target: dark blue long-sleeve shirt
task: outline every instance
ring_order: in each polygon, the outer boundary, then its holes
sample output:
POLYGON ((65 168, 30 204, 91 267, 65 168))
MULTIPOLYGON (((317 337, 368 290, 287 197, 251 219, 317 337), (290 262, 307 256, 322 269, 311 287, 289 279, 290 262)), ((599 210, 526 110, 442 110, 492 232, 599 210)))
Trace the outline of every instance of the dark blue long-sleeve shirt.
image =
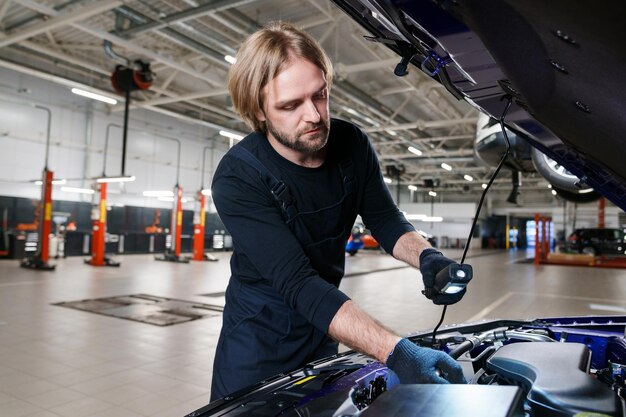
POLYGON ((325 162, 318 168, 308 168, 297 165, 281 157, 272 147, 265 136, 259 133, 252 133, 235 146, 244 146, 254 155, 280 180, 284 181, 296 202, 296 206, 301 218, 307 225, 310 241, 303 245, 285 222, 265 182, 254 168, 245 162, 227 153, 217 167, 212 186, 212 195, 220 217, 233 238, 234 250, 231 262, 232 278, 246 284, 257 285, 265 292, 275 291, 287 306, 297 311, 318 329, 326 333, 330 323, 339 308, 349 298, 337 288, 344 273, 345 257, 345 245, 358 213, 384 249, 390 253, 399 237, 414 229, 397 208, 384 182, 375 153, 366 135, 355 126, 345 121, 332 119, 325 162), (344 190, 340 163, 348 159, 352 161, 352 173, 356 181, 355 193, 349 197, 355 199, 349 209, 341 201, 344 190))

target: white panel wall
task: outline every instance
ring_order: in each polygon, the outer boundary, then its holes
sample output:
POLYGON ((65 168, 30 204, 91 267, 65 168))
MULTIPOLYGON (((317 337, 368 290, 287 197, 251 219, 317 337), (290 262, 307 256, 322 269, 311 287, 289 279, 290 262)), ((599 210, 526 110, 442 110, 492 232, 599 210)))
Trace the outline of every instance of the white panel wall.
MULTIPOLYGON (((52 114, 51 141, 48 167, 54 172, 55 178, 68 178, 68 186, 89 188, 94 182, 90 179, 102 175, 106 131, 109 124, 123 125, 123 111, 111 112, 109 106, 72 94, 68 88, 7 70, 0 70, 0 195, 39 198, 39 187, 28 181, 39 179, 44 165, 47 122, 47 114, 44 110, 33 108, 34 103, 50 108, 52 114)), ((131 110, 127 145, 126 174, 137 176, 137 181, 123 185, 113 184, 109 186, 109 204, 118 204, 163 207, 168 207, 172 204, 141 196, 144 190, 171 190, 176 182, 177 144, 166 136, 181 140, 180 184, 190 197, 200 188, 203 150, 207 146, 214 149, 207 152, 204 186, 209 187, 213 172, 228 146, 228 140, 216 134, 215 130, 182 122, 176 119, 140 109, 131 110)), ((106 175, 121 175, 122 130, 111 126, 107 157, 106 175)), ((55 185, 53 199, 80 201, 90 201, 92 197, 60 191, 55 185)))
MULTIPOLYGON (((430 203, 420 203, 406 204, 402 203, 400 209, 408 214, 423 214, 429 216, 436 216, 443 217, 443 222, 432 222, 412 221, 413 225, 418 229, 437 237, 439 244, 444 236, 452 241, 459 239, 464 240, 468 237, 475 212, 477 204, 473 203, 435 203, 431 205, 430 203)), ((471 247, 480 247, 481 238, 474 238, 471 243, 471 247)))

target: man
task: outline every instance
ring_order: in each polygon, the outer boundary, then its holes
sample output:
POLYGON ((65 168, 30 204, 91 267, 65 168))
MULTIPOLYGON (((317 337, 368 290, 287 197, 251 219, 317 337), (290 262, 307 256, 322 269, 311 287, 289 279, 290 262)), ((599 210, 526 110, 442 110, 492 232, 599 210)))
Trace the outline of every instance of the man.
POLYGON ((235 108, 254 131, 228 152, 219 164, 214 177, 212 193, 219 215, 233 237, 234 249, 231 261, 232 274, 227 290, 222 329, 215 358, 212 388, 212 401, 275 374, 297 368, 311 361, 337 353, 337 341, 375 358, 397 373, 402 383, 421 382, 448 383, 438 372, 452 382, 464 382, 460 366, 445 353, 420 347, 392 333, 357 307, 338 287, 344 271, 346 241, 358 213, 382 246, 395 257, 421 269, 425 280, 432 284, 435 274, 453 262, 431 248, 399 211, 383 181, 377 158, 366 136, 353 124, 329 118, 329 93, 332 81, 332 68, 328 57, 311 37, 287 23, 271 23, 249 37, 241 47, 229 74, 229 90, 235 108))

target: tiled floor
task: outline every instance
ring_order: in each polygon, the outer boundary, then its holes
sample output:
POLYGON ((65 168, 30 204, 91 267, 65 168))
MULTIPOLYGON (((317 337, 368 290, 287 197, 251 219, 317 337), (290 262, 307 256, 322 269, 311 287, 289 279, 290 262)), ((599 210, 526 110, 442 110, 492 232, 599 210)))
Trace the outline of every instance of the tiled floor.
MULTIPOLYGON (((31 271, 19 268, 16 260, 0 260, 0 416, 5 417, 133 417, 137 416, 180 417, 208 403, 213 356, 221 321, 219 316, 166 327, 161 327, 89 313, 52 305, 57 302, 141 293, 212 304, 223 303, 223 297, 207 297, 200 294, 224 292, 229 276, 228 253, 218 253, 219 262, 176 264, 155 261, 148 255, 119 257, 121 268, 96 268, 85 265, 80 258, 59 259, 56 272, 31 271)), ((561 315, 626 314, 626 270, 545 266, 515 263, 526 255, 521 252, 477 252, 469 260, 475 272, 469 292, 461 303, 449 308, 445 323, 449 324, 495 317, 516 318, 561 315)), ((363 252, 347 259, 347 276, 340 287, 366 310, 384 324, 401 334, 434 327, 442 309, 433 305, 420 294, 421 285, 419 273, 388 256, 373 252, 363 252)), ((460 251, 447 251, 451 257, 460 255, 460 251)))

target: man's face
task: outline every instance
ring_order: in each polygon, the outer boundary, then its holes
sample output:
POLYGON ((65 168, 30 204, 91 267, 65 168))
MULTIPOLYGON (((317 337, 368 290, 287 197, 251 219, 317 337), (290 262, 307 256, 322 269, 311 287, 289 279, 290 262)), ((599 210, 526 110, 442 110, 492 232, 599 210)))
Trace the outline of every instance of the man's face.
POLYGON ((269 136, 285 147, 302 154, 312 154, 322 149, 326 144, 330 127, 329 118, 329 107, 327 83, 322 70, 307 60, 301 59, 294 59, 292 63, 264 87, 264 114, 260 116, 260 120, 265 121, 269 136))

